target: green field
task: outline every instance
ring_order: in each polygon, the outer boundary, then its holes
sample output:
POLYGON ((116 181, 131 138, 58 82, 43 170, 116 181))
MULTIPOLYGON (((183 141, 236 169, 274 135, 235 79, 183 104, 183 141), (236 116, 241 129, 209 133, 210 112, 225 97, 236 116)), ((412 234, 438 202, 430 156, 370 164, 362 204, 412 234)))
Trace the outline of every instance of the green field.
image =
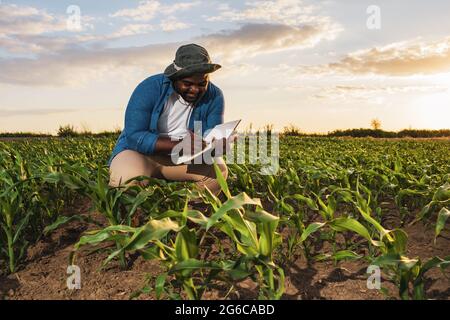
MULTIPOLYGON (((80 265, 82 272, 90 263, 97 277, 110 274, 137 278, 139 287, 124 291, 122 298, 167 299, 250 298, 283 299, 293 295, 291 285, 311 270, 318 270, 324 265, 337 269, 348 264, 363 269, 361 284, 370 275, 363 272, 370 265, 380 266, 383 278, 377 297, 370 295, 365 298, 425 299, 449 297, 448 267, 450 263, 449 225, 446 221, 450 214, 450 140, 379 139, 283 137, 280 141, 280 168, 275 175, 261 175, 259 164, 230 164, 228 181, 221 181, 223 194, 218 198, 205 191, 195 190, 190 183, 169 183, 154 178, 148 187, 109 188, 106 163, 115 142, 114 138, 22 139, 0 142, 0 293, 5 298, 15 298, 6 288, 16 274, 23 278, 29 264, 43 263, 56 254, 51 250, 37 260, 30 258, 37 245, 44 243, 53 250, 61 245, 61 237, 70 235, 70 226, 76 226, 82 231, 64 243, 68 249, 64 253, 65 265, 58 267, 60 285, 57 297, 66 298, 70 290, 65 287, 65 268, 70 264, 80 265), (133 272, 134 261, 148 262, 156 272, 133 272), (201 197, 204 204, 192 207, 187 205, 189 198, 201 197), (292 267, 301 263, 303 271, 292 274, 292 267), (88 254, 102 258, 87 263, 88 254), (253 289, 254 296, 242 289, 244 285, 253 289), (86 204, 91 210, 79 210, 81 204, 86 204), (430 281, 441 286, 432 290, 430 281)), ((318 298, 310 293, 302 293, 300 289, 309 290, 307 285, 297 284, 297 295, 303 298, 318 298)), ((15 285, 13 289, 20 293, 20 285, 15 285)))

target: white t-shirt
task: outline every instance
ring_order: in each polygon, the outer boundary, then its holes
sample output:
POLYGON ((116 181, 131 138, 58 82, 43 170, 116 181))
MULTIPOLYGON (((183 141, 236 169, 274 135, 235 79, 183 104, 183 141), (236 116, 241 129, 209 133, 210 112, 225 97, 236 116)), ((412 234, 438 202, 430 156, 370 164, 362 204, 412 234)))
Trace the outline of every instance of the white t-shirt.
POLYGON ((188 132, 189 120, 193 110, 193 104, 185 101, 180 95, 174 92, 168 99, 160 116, 158 120, 158 129, 160 136, 164 137, 168 137, 176 139, 182 139, 188 132))

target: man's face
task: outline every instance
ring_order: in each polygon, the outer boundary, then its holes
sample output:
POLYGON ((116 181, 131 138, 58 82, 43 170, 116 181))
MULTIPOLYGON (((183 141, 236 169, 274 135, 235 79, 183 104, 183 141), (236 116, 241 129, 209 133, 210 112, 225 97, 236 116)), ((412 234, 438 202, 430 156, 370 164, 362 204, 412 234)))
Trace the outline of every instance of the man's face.
POLYGON ((209 80, 208 74, 196 74, 191 76, 174 81, 174 87, 178 94, 182 96, 184 100, 191 103, 195 102, 202 97, 205 92, 206 92, 209 80))

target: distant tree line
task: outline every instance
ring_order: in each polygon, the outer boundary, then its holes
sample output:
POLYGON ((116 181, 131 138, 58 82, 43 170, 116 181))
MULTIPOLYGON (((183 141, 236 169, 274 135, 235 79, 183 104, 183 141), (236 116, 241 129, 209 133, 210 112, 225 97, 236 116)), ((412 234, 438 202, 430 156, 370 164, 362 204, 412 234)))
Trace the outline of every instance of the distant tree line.
POLYGON ((403 138, 407 137, 416 138, 431 138, 446 137, 450 137, 450 129, 432 130, 407 129, 396 132, 390 131, 386 131, 379 129, 369 129, 361 128, 359 129, 355 129, 339 130, 333 131, 328 133, 327 136, 338 137, 348 136, 351 137, 363 137, 386 138, 403 138))
POLYGON ((0 133, 0 138, 13 138, 32 137, 41 137, 43 138, 54 137, 50 134, 39 133, 23 132, 13 132, 15 133, 3 132, 5 133, 0 133))
POLYGON ((77 131, 72 125, 66 125, 64 126, 60 126, 57 133, 57 136, 62 137, 76 137, 80 136, 87 137, 101 137, 118 136, 121 132, 122 131, 118 129, 114 131, 104 131, 97 133, 92 133, 91 131, 85 130, 81 131, 77 131))
MULTIPOLYGON (((408 137, 415 138, 429 138, 450 137, 450 129, 431 130, 415 129, 407 129, 396 132, 392 131, 386 131, 381 129, 367 128, 337 130, 323 134, 321 133, 304 133, 297 127, 291 124, 291 125, 284 127, 280 134, 282 136, 293 136, 316 137, 362 137, 385 138, 404 138, 408 137)), ((105 131, 97 133, 93 133, 89 131, 77 131, 72 125, 66 125, 64 126, 60 126, 57 133, 57 137, 113 137, 117 136, 121 133, 120 129, 112 131, 105 131)), ((19 132, 15 133, 0 133, 0 138, 42 137, 41 138, 54 137, 54 135, 41 133, 19 132)), ((269 133, 274 130, 272 125, 266 125, 262 130, 258 130, 255 132, 265 132, 269 133)), ((248 133, 252 129, 245 131, 248 133)))
POLYGON ((65 125, 63 126, 59 126, 56 136, 48 133, 33 133, 29 132, 1 133, 0 131, 0 138, 22 138, 29 137, 38 138, 61 137, 105 137, 118 136, 122 131, 119 129, 112 131, 103 131, 98 133, 94 133, 88 130, 78 131, 71 125, 65 125))

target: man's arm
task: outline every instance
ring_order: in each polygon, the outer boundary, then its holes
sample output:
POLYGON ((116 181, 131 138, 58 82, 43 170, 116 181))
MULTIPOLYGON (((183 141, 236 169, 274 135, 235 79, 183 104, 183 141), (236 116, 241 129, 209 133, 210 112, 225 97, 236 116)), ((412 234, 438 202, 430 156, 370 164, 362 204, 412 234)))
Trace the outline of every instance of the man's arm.
POLYGON ((170 138, 166 137, 158 137, 156 143, 155 142, 154 152, 157 153, 169 154, 175 146, 176 145, 180 142, 178 141, 174 141, 170 138))
MULTIPOLYGON (((223 92, 218 88, 216 86, 216 96, 213 101, 211 108, 207 116, 207 128, 204 129, 206 133, 215 127, 215 126, 224 122, 224 111, 225 105, 223 92)), ((226 149, 227 143, 226 139, 222 139, 222 141, 212 140, 215 145, 214 149, 212 153, 213 156, 218 156, 223 154, 226 149)))
POLYGON ((159 90, 157 81, 152 79, 147 79, 139 84, 134 91, 129 101, 125 114, 125 126, 126 138, 129 148, 144 154, 153 154, 158 137, 158 133, 149 131, 149 125, 153 109, 157 102, 157 98, 159 95, 159 90))
POLYGON ((188 133, 183 140, 175 141, 170 138, 166 137, 159 137, 156 142, 154 152, 156 153, 169 154, 172 150, 177 144, 182 143, 186 145, 189 149, 184 151, 190 152, 190 154, 195 154, 193 153, 200 151, 195 149, 201 147, 201 150, 207 146, 206 142, 200 136, 196 135, 193 131, 189 130, 188 133))
POLYGON ((207 115, 206 126, 207 127, 203 130, 205 131, 210 130, 216 126, 216 125, 221 124, 224 122, 224 110, 225 106, 224 97, 222 91, 218 88, 216 88, 217 92, 217 94, 213 101, 210 109, 207 115))

